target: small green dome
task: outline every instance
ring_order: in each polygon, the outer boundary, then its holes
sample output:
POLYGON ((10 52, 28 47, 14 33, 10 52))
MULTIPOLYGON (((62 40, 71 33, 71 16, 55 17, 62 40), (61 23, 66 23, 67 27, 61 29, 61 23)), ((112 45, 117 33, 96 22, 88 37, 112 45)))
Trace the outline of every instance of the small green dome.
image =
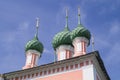
POLYGON ((54 49, 55 49, 61 45, 72 45, 72 42, 70 36, 70 32, 68 28, 69 27, 65 27, 65 29, 61 32, 57 33, 54 37, 52 43, 54 49))
POLYGON ((91 35, 89 31, 90 30, 88 30, 80 24, 78 24, 77 28, 74 29, 71 33, 71 38, 72 42, 76 37, 84 37, 88 39, 89 40, 89 44, 88 44, 89 46, 90 42, 91 35))
POLYGON ((41 42, 39 41, 37 36, 35 36, 32 40, 27 43, 25 47, 25 51, 31 50, 35 50, 41 53, 43 52, 43 46, 41 42))

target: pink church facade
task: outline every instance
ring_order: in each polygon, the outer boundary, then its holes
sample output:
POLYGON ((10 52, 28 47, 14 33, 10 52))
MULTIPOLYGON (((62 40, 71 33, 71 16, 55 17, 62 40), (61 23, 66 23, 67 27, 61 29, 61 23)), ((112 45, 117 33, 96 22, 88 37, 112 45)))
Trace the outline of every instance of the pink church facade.
POLYGON ((101 65, 102 61, 99 55, 98 51, 94 51, 96 52, 92 52, 86 55, 80 56, 65 60, 55 62, 48 64, 43 65, 36 67, 23 70, 12 72, 4 74, 4 77, 6 77, 6 79, 11 80, 77 80, 75 79, 80 80, 110 80, 110 79, 107 73, 103 64, 102 63, 101 65))

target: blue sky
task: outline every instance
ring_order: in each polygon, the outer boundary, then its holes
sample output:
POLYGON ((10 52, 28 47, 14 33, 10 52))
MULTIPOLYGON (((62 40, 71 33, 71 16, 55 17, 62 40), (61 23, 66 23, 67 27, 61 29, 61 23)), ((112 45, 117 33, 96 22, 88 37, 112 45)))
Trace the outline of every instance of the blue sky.
MULTIPOLYGON (((119 55, 120 49, 120 1, 118 0, 0 0, 0 50, 0 63, 0 73, 4 73, 19 70, 21 70, 25 63, 25 44, 34 37, 35 31, 36 31, 35 26, 35 21, 36 17, 40 18, 39 39, 43 44, 44 46, 44 52, 42 56, 39 61, 39 65, 52 62, 54 61, 54 51, 51 44, 52 40, 52 39, 56 33, 61 31, 64 29, 65 23, 65 8, 67 7, 69 11, 69 27, 72 31, 77 25, 77 9, 79 5, 80 7, 81 11, 81 21, 84 26, 88 29, 89 29, 92 34, 94 34, 95 40, 95 50, 99 51, 102 58, 106 67, 108 73, 112 80, 119 80, 119 76, 120 72, 119 70, 120 66, 120 57, 119 59, 120 53, 119 55)), ((88 52, 92 52, 91 46, 88 47, 88 52)))

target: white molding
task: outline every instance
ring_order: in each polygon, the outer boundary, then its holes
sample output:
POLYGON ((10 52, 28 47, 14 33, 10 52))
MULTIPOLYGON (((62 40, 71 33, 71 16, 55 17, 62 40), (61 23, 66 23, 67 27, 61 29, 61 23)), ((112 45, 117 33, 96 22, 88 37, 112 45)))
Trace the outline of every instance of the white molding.
POLYGON ((93 65, 88 65, 90 66, 85 66, 87 67, 83 69, 83 80, 95 80, 94 77, 94 69, 93 65))
POLYGON ((74 38, 72 43, 73 45, 78 41, 82 41, 86 42, 86 46, 87 46, 89 42, 87 38, 83 37, 76 37, 75 40, 74 38))
POLYGON ((57 48, 56 49, 56 53, 57 53, 62 50, 70 50, 72 53, 74 51, 73 47, 69 45, 62 45, 57 48))
POLYGON ((94 67, 96 71, 96 72, 98 75, 100 79, 101 80, 107 80, 104 74, 102 69, 101 68, 97 59, 96 58, 95 56, 93 59, 93 61, 94 67))
POLYGON ((28 54, 37 54, 40 58, 40 55, 41 53, 35 50, 29 50, 25 53, 28 54))

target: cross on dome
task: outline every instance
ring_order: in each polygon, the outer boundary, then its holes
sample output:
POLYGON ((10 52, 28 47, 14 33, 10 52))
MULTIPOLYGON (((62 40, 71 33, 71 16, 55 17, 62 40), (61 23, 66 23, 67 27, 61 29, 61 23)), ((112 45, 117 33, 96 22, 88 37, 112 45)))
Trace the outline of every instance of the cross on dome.
POLYGON ((38 37, 38 33, 39 23, 39 18, 37 16, 36 21, 36 37, 38 37))
POLYGON ((78 24, 81 24, 80 15, 80 7, 78 7, 78 24))

